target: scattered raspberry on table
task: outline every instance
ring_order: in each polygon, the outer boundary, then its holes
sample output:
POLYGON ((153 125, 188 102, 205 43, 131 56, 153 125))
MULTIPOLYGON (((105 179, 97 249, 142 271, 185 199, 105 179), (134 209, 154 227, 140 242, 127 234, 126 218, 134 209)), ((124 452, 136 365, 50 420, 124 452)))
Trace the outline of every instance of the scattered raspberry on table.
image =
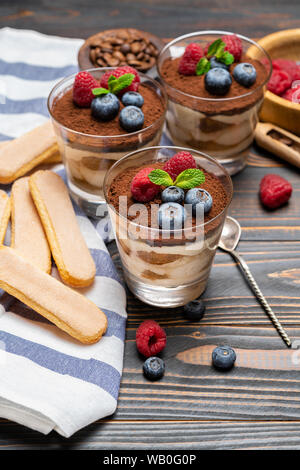
POLYGON ((278 208, 287 203, 291 196, 292 192, 292 185, 285 179, 278 175, 274 174, 266 174, 262 179, 260 185, 260 198, 263 205, 270 209, 274 209, 278 208))
POLYGON ((165 348, 166 344, 166 333, 155 320, 146 320, 139 326, 136 332, 136 345, 138 350, 142 355, 146 357, 155 356, 165 348))

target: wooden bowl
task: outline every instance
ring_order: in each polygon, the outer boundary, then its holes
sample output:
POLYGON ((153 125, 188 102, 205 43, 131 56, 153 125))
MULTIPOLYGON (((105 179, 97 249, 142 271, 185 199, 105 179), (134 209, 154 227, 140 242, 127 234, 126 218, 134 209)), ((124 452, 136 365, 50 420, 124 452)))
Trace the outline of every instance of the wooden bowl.
MULTIPOLYGON (((84 70, 92 68, 97 67, 90 59, 90 46, 97 41, 104 41, 108 36, 113 35, 119 37, 123 32, 127 33, 134 34, 141 37, 146 39, 156 47, 157 51, 157 57, 164 44, 162 39, 150 33, 132 28, 121 28, 115 29, 102 31, 88 38, 84 43, 79 50, 78 55, 78 62, 80 70, 84 70)), ((151 76, 156 75, 156 59, 153 67, 147 70, 140 69, 140 71, 144 72, 151 76)), ((104 66, 110 66, 108 63, 104 66)), ((135 66, 139 71, 139 68, 140 67, 135 66)))
MULTIPOLYGON (((267 90, 265 94, 265 97, 262 109, 261 108, 260 119, 263 121, 271 122, 300 136, 300 104, 294 103, 280 97, 267 90)), ((284 30, 269 35, 257 41, 265 50, 270 55, 271 59, 283 58, 298 61, 300 60, 300 28, 296 29, 284 30)), ((251 53, 251 57, 259 59, 256 55, 256 51, 254 49, 251 53)))

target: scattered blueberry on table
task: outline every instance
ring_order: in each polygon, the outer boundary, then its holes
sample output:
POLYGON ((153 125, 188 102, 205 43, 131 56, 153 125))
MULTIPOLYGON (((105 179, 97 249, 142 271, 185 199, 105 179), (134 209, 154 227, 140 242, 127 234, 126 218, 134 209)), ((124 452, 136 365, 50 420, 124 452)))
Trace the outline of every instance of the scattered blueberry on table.
POLYGON ((205 311, 205 303, 200 299, 196 300, 194 300, 187 303, 184 307, 184 313, 187 319, 193 321, 199 321, 203 318, 205 311))
POLYGON ((161 358, 157 357, 150 357, 144 362, 143 367, 144 376, 150 380, 157 380, 163 377, 165 370, 165 364, 163 360, 161 358))
POLYGON ((220 370, 228 370, 232 368, 236 360, 236 354, 234 350, 230 347, 228 346, 218 346, 213 350, 212 355, 212 360, 214 367, 215 367, 220 370))

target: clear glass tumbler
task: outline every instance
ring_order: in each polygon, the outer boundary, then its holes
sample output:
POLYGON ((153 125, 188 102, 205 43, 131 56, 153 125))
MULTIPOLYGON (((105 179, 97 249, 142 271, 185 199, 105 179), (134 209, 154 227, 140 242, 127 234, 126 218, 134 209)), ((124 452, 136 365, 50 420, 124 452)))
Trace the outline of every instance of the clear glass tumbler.
POLYGON ((232 198, 232 183, 228 172, 214 159, 198 151, 177 147, 157 146, 138 150, 127 155, 114 164, 107 173, 104 182, 104 192, 122 263, 125 279, 129 288, 139 299, 151 305, 162 307, 174 307, 183 305, 201 295, 205 288, 225 219, 227 210, 232 198), (127 213, 120 209, 116 210, 115 206, 111 203, 109 190, 113 180, 126 170, 169 160, 174 154, 185 149, 190 152, 196 160, 198 167, 218 177, 227 195, 227 205, 216 217, 205 223, 203 222, 196 226, 173 231, 169 237, 170 232, 159 228, 138 224, 127 213))
MULTIPOLYGON (((106 172, 115 162, 129 152, 146 146, 159 144, 163 128, 167 103, 166 93, 161 85, 144 74, 139 73, 141 83, 151 88, 161 99, 164 109, 160 118, 147 127, 135 132, 119 135, 97 135, 85 134, 66 127, 55 119, 52 113, 53 103, 70 89, 73 85, 76 73, 60 81, 52 90, 48 99, 48 108, 57 138, 59 147, 67 173, 67 181, 70 192, 74 199, 85 211, 89 215, 93 217, 103 215, 101 207, 105 202, 103 194, 103 183, 106 172)), ((88 70, 96 79, 100 80, 103 74, 113 68, 97 68, 88 70)))
POLYGON ((172 87, 164 78, 162 74, 162 66, 165 60, 170 58, 174 59, 180 57, 189 43, 196 42, 203 47, 224 35, 233 34, 223 31, 203 31, 189 34, 176 38, 166 45, 161 52, 158 59, 158 69, 159 75, 168 95, 167 128, 170 137, 174 145, 187 146, 207 153, 215 158, 227 168, 228 172, 232 175, 243 169, 246 164, 248 153, 254 137, 255 128, 258 121, 258 115, 263 102, 265 87, 270 77, 272 68, 271 60, 262 47, 249 38, 237 34, 243 44, 243 54, 249 57, 255 52, 254 57, 258 60, 263 60, 266 70, 266 78, 262 84, 254 89, 247 91, 242 95, 234 97, 225 97, 207 98, 191 95, 172 87))

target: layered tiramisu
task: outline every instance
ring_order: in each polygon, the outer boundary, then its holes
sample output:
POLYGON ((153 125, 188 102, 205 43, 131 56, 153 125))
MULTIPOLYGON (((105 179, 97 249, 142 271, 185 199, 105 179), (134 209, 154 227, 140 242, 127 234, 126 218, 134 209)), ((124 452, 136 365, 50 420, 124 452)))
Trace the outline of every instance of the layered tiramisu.
POLYGON ((127 284, 138 298, 153 305, 171 307, 181 305, 200 296, 204 290, 222 229, 227 208, 231 200, 232 188, 229 176, 214 160, 195 151, 181 150, 175 147, 158 147, 135 152, 120 160, 107 174, 105 185, 105 194, 119 249, 127 284))
POLYGON ((49 108, 52 119, 67 172, 69 188, 74 197, 85 207, 89 206, 89 213, 97 215, 97 206, 103 202, 103 179, 108 168, 116 161, 130 151, 150 145, 156 145, 160 142, 166 107, 166 98, 163 90, 158 83, 141 74, 131 67, 120 67, 116 69, 98 69, 79 73, 65 79, 54 88, 49 97, 49 108))
POLYGON ((173 142, 177 145, 186 146, 204 151, 218 159, 232 175, 244 167, 258 118, 258 113, 263 101, 264 87, 268 80, 271 68, 264 65, 269 59, 262 49, 252 41, 237 35, 229 34, 203 32, 181 37, 168 44, 161 52, 158 63, 160 77, 166 89, 169 99, 169 103, 167 115, 167 127, 173 142), (262 61, 251 59, 247 52, 250 47, 259 48, 262 61))

